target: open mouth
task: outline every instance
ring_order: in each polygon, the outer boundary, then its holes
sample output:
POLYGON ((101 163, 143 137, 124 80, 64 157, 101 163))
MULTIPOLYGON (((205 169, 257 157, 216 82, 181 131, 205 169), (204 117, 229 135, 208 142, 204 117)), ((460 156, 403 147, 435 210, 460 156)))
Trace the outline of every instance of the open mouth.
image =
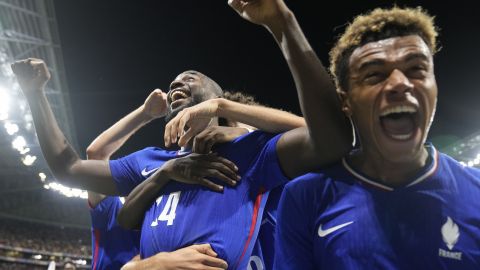
POLYGON ((417 118, 418 113, 418 109, 416 107, 409 105, 398 105, 400 106, 391 107, 384 110, 382 112, 380 115, 380 122, 383 130, 386 135, 392 139, 400 141, 405 141, 411 139, 414 135, 417 130, 418 124, 417 118))
POLYGON ((168 96, 169 102, 170 102, 170 106, 172 110, 178 107, 184 103, 186 99, 188 99, 190 96, 190 91, 187 90, 183 88, 177 88, 172 90, 171 90, 168 96))

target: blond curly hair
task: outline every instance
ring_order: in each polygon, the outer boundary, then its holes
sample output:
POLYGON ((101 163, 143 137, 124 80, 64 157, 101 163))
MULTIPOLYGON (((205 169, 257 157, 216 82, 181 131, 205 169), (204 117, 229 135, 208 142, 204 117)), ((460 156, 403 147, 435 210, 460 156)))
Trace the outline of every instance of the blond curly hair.
POLYGON ((367 43, 399 36, 416 35, 420 36, 428 46, 432 54, 437 53, 437 43, 438 29, 434 24, 434 17, 430 16, 427 12, 420 7, 414 8, 400 8, 396 6, 388 9, 379 8, 375 9, 369 13, 355 17, 352 23, 348 25, 345 31, 340 37, 330 52, 330 71, 334 78, 337 88, 343 90, 348 90, 348 68, 350 56, 355 49, 367 43))

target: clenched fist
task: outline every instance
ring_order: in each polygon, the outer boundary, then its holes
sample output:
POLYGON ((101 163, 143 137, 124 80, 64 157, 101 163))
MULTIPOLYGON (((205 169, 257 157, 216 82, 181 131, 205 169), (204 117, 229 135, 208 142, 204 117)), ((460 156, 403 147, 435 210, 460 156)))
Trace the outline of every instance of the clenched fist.
POLYGON ((21 88, 26 95, 35 91, 43 91, 45 86, 51 77, 50 73, 44 61, 40 59, 32 58, 28 58, 28 59, 17 61, 11 65, 12 70, 16 76, 21 88))

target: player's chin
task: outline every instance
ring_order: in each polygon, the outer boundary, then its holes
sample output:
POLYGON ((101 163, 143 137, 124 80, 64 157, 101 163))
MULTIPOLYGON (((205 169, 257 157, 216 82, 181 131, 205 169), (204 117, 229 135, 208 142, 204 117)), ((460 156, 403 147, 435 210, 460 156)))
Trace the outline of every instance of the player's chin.
POLYGON ((177 116, 179 112, 180 112, 184 109, 190 107, 194 105, 193 102, 188 102, 190 103, 187 103, 177 107, 174 109, 173 110, 169 107, 166 115, 165 118, 164 117, 166 123, 167 123, 177 116))

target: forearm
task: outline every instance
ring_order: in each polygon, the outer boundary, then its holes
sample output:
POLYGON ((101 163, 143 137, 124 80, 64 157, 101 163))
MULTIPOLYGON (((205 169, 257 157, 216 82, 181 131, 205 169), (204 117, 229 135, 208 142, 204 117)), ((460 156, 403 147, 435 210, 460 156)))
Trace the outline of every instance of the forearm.
POLYGON ((301 117, 295 115, 281 110, 261 106, 247 105, 220 98, 221 99, 217 99, 218 105, 217 116, 246 124, 268 132, 275 133, 283 132, 289 130, 300 127, 305 126, 305 120, 301 117))
POLYGON ((143 112, 143 105, 121 119, 101 134, 91 143, 87 149, 87 156, 91 159, 99 159, 106 160, 124 144, 136 131, 152 120, 152 118, 143 112))
POLYGON ((122 270, 140 270, 138 269, 147 270, 153 269, 156 270, 166 270, 168 269, 162 261, 165 256, 168 256, 167 253, 158 253, 155 255, 151 257, 139 260, 131 261, 124 265, 121 269, 122 270))
POLYGON ((44 156, 52 172, 57 180, 63 184, 73 187, 90 190, 109 195, 114 195, 118 193, 111 177, 108 164, 103 161, 89 161, 81 160, 60 129, 45 95, 43 91, 35 91, 25 95, 28 101, 30 106, 39 142, 44 156))
POLYGON ((128 196, 117 218, 118 223, 123 227, 129 229, 139 229, 144 218, 145 213, 157 197, 160 191, 169 181, 169 179, 164 171, 161 168, 135 188, 128 196))
POLYGON ((274 36, 287 62, 295 82, 302 111, 305 118, 312 141, 317 148, 325 145, 325 140, 328 139, 330 147, 333 145, 342 149, 342 153, 350 147, 351 137, 350 125, 341 111, 340 103, 336 93, 334 84, 327 71, 311 47, 304 35, 293 13, 289 10, 285 9, 279 19, 272 22, 266 27, 274 36))
POLYGON ((60 180, 67 178, 73 165, 79 162, 80 158, 73 148, 68 142, 66 138, 60 129, 45 95, 44 91, 33 91, 26 96, 29 103, 38 139, 44 156, 54 176, 60 180))

